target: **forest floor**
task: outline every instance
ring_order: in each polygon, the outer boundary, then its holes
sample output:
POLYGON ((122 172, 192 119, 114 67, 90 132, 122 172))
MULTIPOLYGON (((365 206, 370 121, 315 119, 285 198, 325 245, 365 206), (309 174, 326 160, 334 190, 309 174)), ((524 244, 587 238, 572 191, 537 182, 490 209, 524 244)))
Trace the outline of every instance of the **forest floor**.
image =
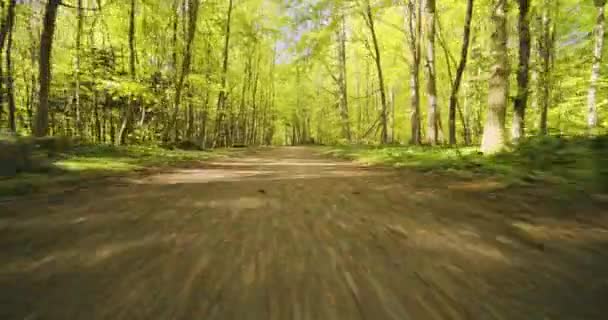
POLYGON ((123 146, 101 145, 82 145, 70 149, 44 160, 39 169, 20 173, 13 177, 0 177, 0 199, 34 193, 41 191, 60 191, 74 188, 82 184, 90 185, 96 182, 106 183, 107 178, 122 177, 129 175, 143 175, 177 167, 195 166, 206 160, 213 158, 217 159, 229 155, 235 155, 244 150, 228 149, 209 151, 168 150, 160 147, 152 146, 123 146))
POLYGON ((0 202, 0 319, 332 319, 604 319, 608 313, 608 206, 581 195, 564 201, 550 199, 536 187, 506 188, 492 179, 463 179, 431 172, 367 166, 327 157, 320 148, 297 147, 251 150, 237 156, 209 160, 189 167, 110 180, 103 184, 81 185, 63 193, 34 194, 0 202))

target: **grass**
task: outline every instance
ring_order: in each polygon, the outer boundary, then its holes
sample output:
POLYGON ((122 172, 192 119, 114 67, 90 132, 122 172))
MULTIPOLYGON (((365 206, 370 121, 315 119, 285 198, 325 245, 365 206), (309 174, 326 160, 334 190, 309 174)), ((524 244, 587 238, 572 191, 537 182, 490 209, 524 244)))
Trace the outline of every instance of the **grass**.
POLYGON ((228 151, 195 151, 169 150, 154 146, 128 146, 118 147, 106 145, 86 145, 76 147, 52 159, 52 163, 44 172, 28 173, 21 173, 14 177, 0 180, 0 196, 15 196, 56 187, 67 186, 100 178, 130 174, 147 170, 152 170, 173 167, 224 155, 228 151))
POLYGON ((458 176, 464 178, 489 177, 495 178, 507 185, 533 185, 539 183, 551 184, 577 190, 608 191, 608 174, 606 164, 608 160, 608 137, 601 137, 593 139, 585 138, 565 138, 548 137, 531 139, 521 143, 518 147, 492 156, 483 156, 476 147, 457 148, 422 146, 346 146, 328 147, 327 154, 372 165, 387 165, 421 171, 430 171, 458 176))

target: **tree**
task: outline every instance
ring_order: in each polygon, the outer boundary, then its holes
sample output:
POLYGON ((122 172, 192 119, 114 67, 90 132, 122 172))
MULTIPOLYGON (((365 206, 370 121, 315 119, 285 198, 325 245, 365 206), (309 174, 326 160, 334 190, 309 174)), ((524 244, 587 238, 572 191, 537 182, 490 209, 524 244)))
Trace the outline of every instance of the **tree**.
MULTIPOLYGON (((6 37, 7 39, 8 34, 12 32, 12 27, 14 23, 15 14, 16 0, 9 0, 9 4, 6 15, 3 19, 0 28, 0 49, 3 49, 6 42, 6 37)), ((3 3, 4 5, 4 0, 3 3)))
POLYGON ((36 114, 36 120, 34 130, 34 134, 40 137, 48 134, 49 97, 51 77, 51 57, 53 42, 53 37, 54 33, 58 7, 61 2, 60 0, 48 0, 45 10, 43 29, 40 40, 39 61, 39 99, 36 114))
POLYGON ((488 108, 481 145, 481 151, 486 154, 490 154, 498 152, 503 149, 506 140, 505 117, 509 83, 509 72, 507 48, 507 0, 493 0, 491 4, 492 11, 491 16, 493 29, 491 39, 492 63, 488 94, 488 108))
POLYGON ((531 40, 530 36, 529 15, 529 9, 530 7, 529 0, 518 0, 519 10, 518 22, 519 44, 519 58, 517 74, 517 83, 518 89, 517 94, 514 100, 514 108, 512 130, 512 139, 516 142, 524 136, 525 132, 525 113, 527 105, 528 95, 529 69, 530 49, 531 40))
POLYGON ((538 50, 540 61, 540 67, 538 81, 539 85, 538 92, 538 103, 540 107, 539 134, 544 135, 548 134, 548 113, 551 100, 551 91, 553 83, 552 78, 552 72, 555 32, 555 26, 552 15, 552 11, 555 4, 551 1, 545 0, 542 9, 542 13, 540 19, 540 34, 538 38, 538 50))
POLYGON ((339 103, 340 109, 340 115, 342 123, 342 137, 350 142, 351 140, 351 133, 349 116, 348 105, 348 93, 346 65, 347 65, 346 54, 346 26, 344 14, 341 13, 339 19, 339 27, 337 32, 338 44, 338 51, 339 69, 338 82, 340 97, 339 103))
POLYGON ((404 7, 364 0, 356 3, 337 1, 275 3, 261 0, 199 3, 195 20, 191 0, 102 1, 98 0, 34 1, 3 0, 0 12, 1 87, 0 102, 3 128, 16 128, 18 134, 61 134, 101 143, 161 143, 181 141, 207 147, 240 144, 319 142, 329 144, 344 141, 420 144, 423 140, 434 144, 444 142, 441 115, 449 116, 449 144, 460 142, 457 135, 463 133, 465 144, 487 142, 491 131, 501 129, 502 102, 504 74, 518 78, 513 97, 513 114, 509 128, 514 144, 533 127, 543 134, 551 127, 569 136, 586 132, 591 118, 595 125, 594 133, 603 134, 605 130, 600 126, 601 106, 606 97, 600 71, 602 37, 597 35, 603 22, 604 0, 595 11, 574 0, 511 1, 519 7, 517 26, 505 27, 520 47, 513 46, 510 58, 519 60, 512 74, 503 63, 489 32, 497 20, 475 11, 494 9, 498 0, 472 1, 403 0, 404 7), (585 66, 590 60, 594 51, 591 81, 585 66), (397 30, 406 38, 382 36, 397 30), (18 23, 8 25, 14 11, 18 23), (593 38, 588 37, 589 31, 595 30, 593 38))
POLYGON ((420 44, 421 30, 421 10, 420 1, 414 0, 408 0, 406 11, 404 18, 406 22, 407 38, 411 56, 409 65, 410 75, 410 119, 411 133, 410 143, 416 145, 421 143, 420 108, 420 91, 419 72, 421 56, 421 48, 420 44))
POLYGON ((365 8, 364 17, 365 22, 369 30, 372 39, 373 49, 372 55, 376 66, 379 88, 381 103, 381 112, 380 116, 381 132, 381 143, 388 143, 388 118, 387 113, 388 111, 385 87, 379 45, 375 27, 373 14, 370 2, 371 1, 367 0, 365 8))
POLYGON ((595 43, 593 53, 593 59, 591 77, 588 92, 588 111, 587 122, 589 129, 594 129, 598 124, 597 105, 596 100, 597 82, 600 76, 601 63, 602 57, 604 39, 605 19, 605 12, 604 14, 606 0, 594 0, 594 4, 597 10, 597 16, 593 34, 595 43))
POLYGON ((439 142, 438 113, 438 101, 436 83, 435 50, 435 34, 436 30, 435 15, 436 6, 435 4, 435 0, 425 0, 424 20, 425 26, 424 30, 426 39, 425 63, 426 79, 427 85, 426 90, 428 105, 428 113, 427 136, 429 143, 436 144, 439 142))
MULTIPOLYGON (((465 20, 462 45, 460 61, 457 68, 455 77, 453 82, 450 96, 449 117, 449 141, 450 145, 456 144, 456 111, 458 100, 458 94, 461 83, 462 77, 466 68, 470 38, 471 30, 471 24, 473 12, 473 8, 474 0, 468 0, 467 3, 466 15, 465 20)), ((464 122, 463 125, 467 126, 464 122)))
MULTIPOLYGON (((129 21, 128 42, 129 48, 129 73, 132 80, 134 81, 136 80, 135 41, 136 33, 135 20, 136 0, 130 0, 129 21)), ((122 122, 115 142, 120 145, 124 142, 125 133, 133 115, 133 103, 134 97, 130 94, 128 98, 128 102, 126 107, 123 112, 122 118, 122 122)))
POLYGON ((225 116, 226 100, 226 87, 229 57, 230 33, 231 21, 233 6, 233 1, 229 0, 226 17, 224 39, 223 58, 220 84, 221 86, 220 91, 218 96, 216 116, 216 124, 215 129, 216 133, 216 137, 214 141, 214 146, 218 144, 222 145, 226 144, 225 138, 226 133, 223 127, 223 121, 225 116))
POLYGON ((77 0, 77 19, 76 44, 76 55, 75 78, 75 109, 76 125, 79 135, 83 134, 82 130, 83 130, 81 118, 81 99, 80 95, 81 85, 81 58, 82 50, 81 46, 82 40, 83 25, 84 13, 82 0, 77 0))
POLYGON ((7 44, 6 57, 7 79, 7 92, 9 111, 9 127, 12 132, 16 132, 17 129, 16 124, 16 109, 14 89, 13 65, 12 60, 12 55, 14 27, 15 12, 14 11, 14 2, 16 1, 12 1, 9 9, 8 18, 9 32, 7 44))
POLYGON ((189 12, 189 19, 186 43, 186 46, 184 50, 184 59, 182 63, 182 69, 176 84, 174 102, 174 108, 173 117, 171 122, 174 129, 174 134, 173 138, 175 142, 178 137, 177 117, 179 110, 184 82, 190 71, 192 55, 192 48, 195 37, 198 18, 199 4, 199 0, 188 0, 189 6, 188 8, 189 12))

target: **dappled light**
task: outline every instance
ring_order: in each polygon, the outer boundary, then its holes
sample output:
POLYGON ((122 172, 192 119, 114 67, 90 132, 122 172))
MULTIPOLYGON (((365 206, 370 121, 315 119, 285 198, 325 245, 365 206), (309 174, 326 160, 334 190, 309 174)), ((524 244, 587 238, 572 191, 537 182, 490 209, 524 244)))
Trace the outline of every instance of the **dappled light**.
MULTIPOLYGON (((588 215, 589 222, 579 221, 566 206, 539 204, 538 195, 504 190, 488 197, 492 185, 442 175, 365 166, 320 155, 325 150, 314 148, 279 148, 200 163, 196 167, 176 168, 144 176, 110 180, 106 184, 0 203, 0 209, 7 214, 0 217, 0 260, 0 301, 12 307, 0 310, 1 318, 20 319, 27 317, 93 319, 205 318, 212 314, 224 319, 242 319, 254 315, 265 319, 290 318, 295 314, 318 314, 318 318, 429 319, 448 319, 468 315, 476 319, 493 313, 509 319, 553 317, 568 319, 602 319, 607 311, 601 302, 608 289, 607 284, 597 280, 608 278, 608 222, 605 215, 588 215)), ((598 211, 591 206, 584 210, 598 211)))
POLYGON ((0 0, 0 320, 561 320, 606 320, 608 313, 608 66, 605 62, 605 0, 286 0, 0 0))

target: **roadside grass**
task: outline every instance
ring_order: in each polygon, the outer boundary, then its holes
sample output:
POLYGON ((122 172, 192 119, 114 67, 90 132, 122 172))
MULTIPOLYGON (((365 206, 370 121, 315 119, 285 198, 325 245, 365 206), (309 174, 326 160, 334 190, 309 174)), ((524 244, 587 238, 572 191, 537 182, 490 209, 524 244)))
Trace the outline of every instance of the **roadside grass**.
POLYGON ((73 148, 50 159, 50 163, 42 169, 35 172, 20 173, 13 177, 0 179, 0 197, 21 195, 41 190, 57 187, 68 186, 101 178, 131 174, 148 170, 160 170, 205 160, 215 157, 225 156, 230 150, 198 151, 169 150, 154 146, 122 146, 118 147, 107 145, 81 145, 73 148))
POLYGON ((608 191, 608 136, 594 138, 572 137, 573 138, 555 137, 532 138, 523 142, 517 146, 498 154, 490 156, 483 156, 476 147, 467 147, 453 148, 442 146, 375 146, 345 145, 326 148, 326 154, 372 165, 387 165, 402 168, 407 168, 419 171, 449 174, 468 179, 487 177, 496 179, 506 186, 523 185, 534 185, 542 183, 563 187, 569 190, 579 190, 603 192, 608 191))

